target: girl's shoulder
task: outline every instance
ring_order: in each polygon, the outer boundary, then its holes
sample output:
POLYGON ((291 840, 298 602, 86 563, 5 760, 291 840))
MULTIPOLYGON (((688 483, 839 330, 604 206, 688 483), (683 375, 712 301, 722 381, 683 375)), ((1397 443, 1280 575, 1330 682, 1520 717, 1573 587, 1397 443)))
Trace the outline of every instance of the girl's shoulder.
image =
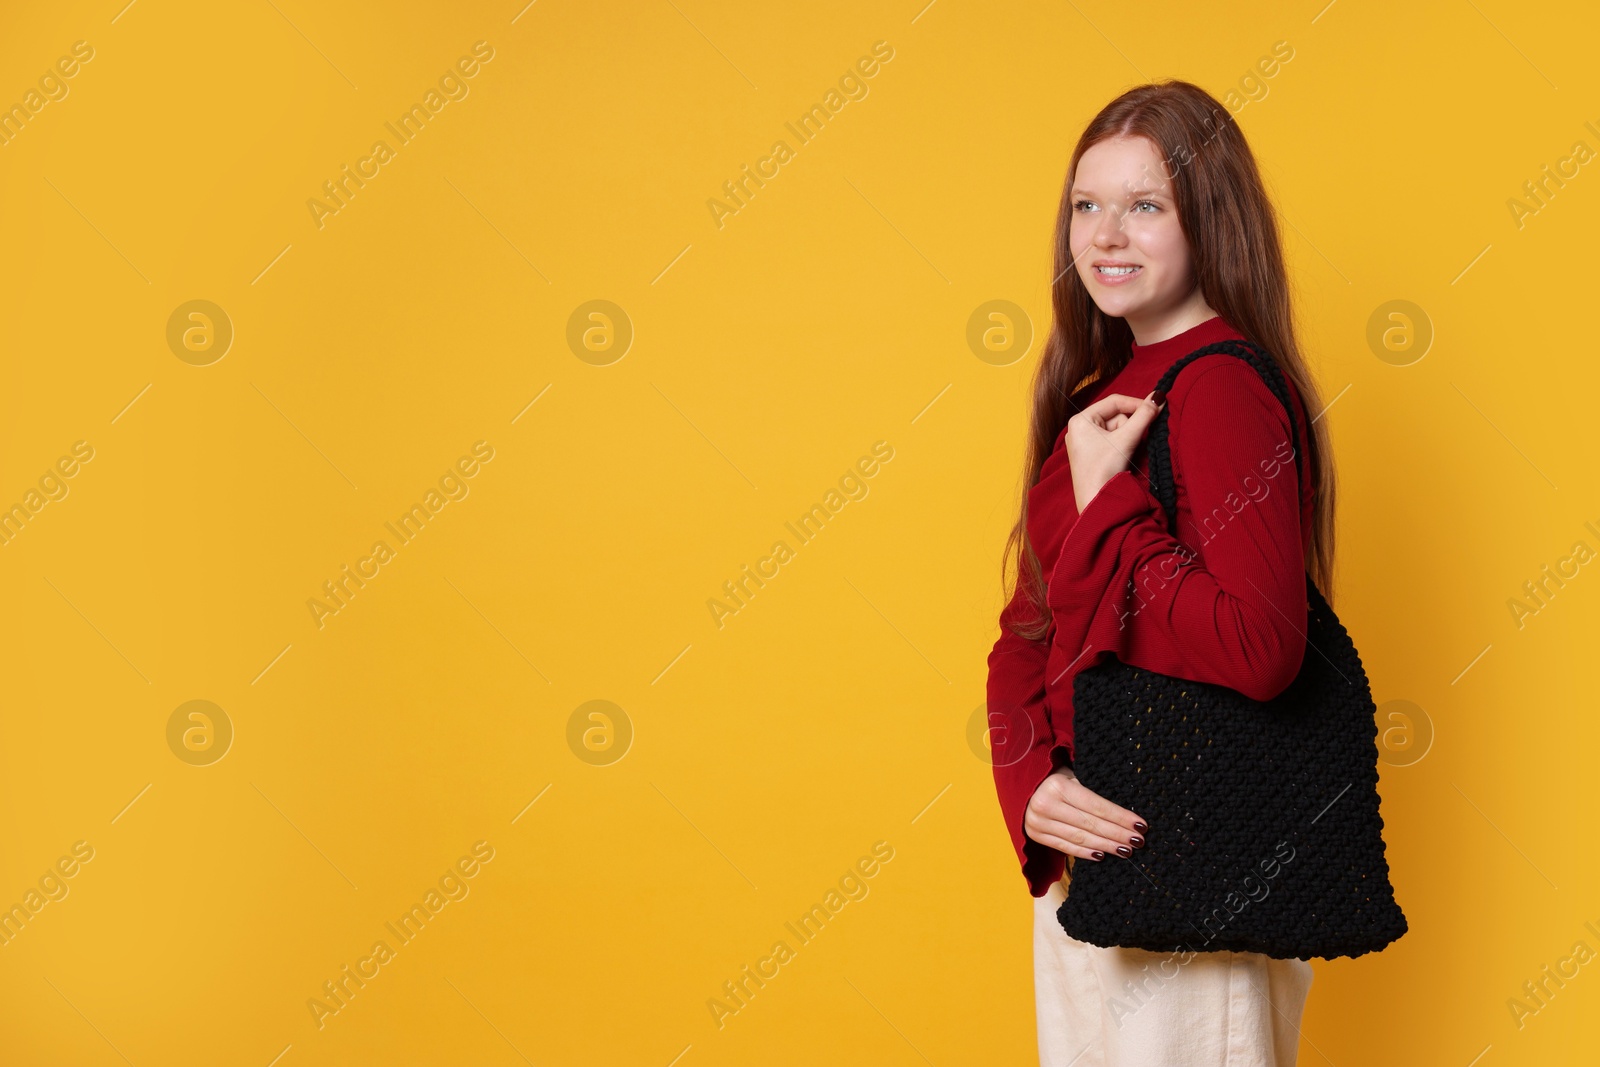
MULTIPOLYGON (((1175 467, 1181 467, 1217 449, 1246 449, 1254 453, 1265 449, 1285 459, 1294 453, 1288 450, 1289 418, 1283 406, 1254 367, 1242 359, 1221 352, 1197 358, 1177 375, 1167 396, 1175 467)), ((1288 375, 1282 375, 1294 413, 1295 442, 1292 449, 1308 455, 1311 429, 1300 393, 1288 375)), ((1302 487, 1306 496, 1315 490, 1311 485, 1302 487)))
MULTIPOLYGON (((1190 413, 1195 418, 1215 419, 1230 417, 1247 417, 1256 412, 1268 413, 1287 426, 1287 420, 1282 403, 1273 393, 1255 367, 1241 358, 1225 353, 1213 353, 1199 358, 1184 367, 1173 381, 1167 400, 1175 421, 1190 413)), ((1281 375, 1295 410, 1297 428, 1304 428, 1302 400, 1292 380, 1286 375, 1281 375)))

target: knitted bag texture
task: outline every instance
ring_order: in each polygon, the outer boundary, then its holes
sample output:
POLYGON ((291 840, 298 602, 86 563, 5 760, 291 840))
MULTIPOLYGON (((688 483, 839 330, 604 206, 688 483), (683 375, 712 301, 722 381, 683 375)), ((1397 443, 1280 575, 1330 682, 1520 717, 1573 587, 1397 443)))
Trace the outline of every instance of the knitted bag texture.
MULTIPOLYGON (((1349 635, 1307 573, 1304 658, 1298 675, 1284 692, 1267 702, 1255 701, 1227 687, 1164 675, 1124 663, 1112 653, 1074 679, 1074 770, 1084 786, 1144 817, 1147 843, 1127 860, 1109 852, 1103 861, 1076 861, 1057 918, 1071 937, 1100 946, 1124 946, 1164 952, 1252 951, 1276 958, 1353 957, 1381 949, 1409 928, 1389 880, 1379 808, 1376 711, 1365 670, 1349 635)), ((1155 388, 1166 392, 1189 361, 1224 352, 1249 362, 1288 411, 1290 440, 1298 445, 1293 407, 1281 371, 1269 353, 1247 342, 1226 341, 1203 347, 1172 364, 1155 388)), ((1176 499, 1165 410, 1148 431, 1149 483, 1177 537, 1176 499)), ((1304 478, 1298 446, 1294 461, 1304 478)))

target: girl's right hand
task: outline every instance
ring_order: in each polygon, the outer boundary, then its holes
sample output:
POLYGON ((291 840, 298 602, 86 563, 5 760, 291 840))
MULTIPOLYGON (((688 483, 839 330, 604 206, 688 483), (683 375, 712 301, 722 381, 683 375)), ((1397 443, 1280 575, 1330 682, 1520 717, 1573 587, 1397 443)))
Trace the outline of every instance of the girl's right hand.
POLYGON ((1131 858, 1131 848, 1143 847, 1147 826, 1137 814, 1109 801, 1080 783, 1071 768, 1060 768, 1045 778, 1031 797, 1025 813, 1024 830, 1029 839, 1073 856, 1099 861, 1111 852, 1131 858))
POLYGON ((1134 453, 1144 438, 1150 425, 1164 407, 1166 396, 1153 391, 1142 400, 1121 394, 1109 394, 1070 417, 1064 442, 1078 513, 1082 513, 1101 488, 1118 473, 1131 467, 1134 453))

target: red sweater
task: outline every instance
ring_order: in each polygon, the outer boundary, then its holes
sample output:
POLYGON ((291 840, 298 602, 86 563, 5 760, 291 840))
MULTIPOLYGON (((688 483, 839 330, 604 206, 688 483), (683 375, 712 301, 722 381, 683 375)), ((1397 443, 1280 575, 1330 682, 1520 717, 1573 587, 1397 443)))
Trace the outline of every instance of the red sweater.
MULTIPOLYGON (((1314 488, 1298 479, 1283 408, 1248 363, 1228 354, 1212 354, 1184 368, 1167 397, 1172 460, 1177 493, 1178 541, 1166 531, 1166 514, 1148 488, 1145 443, 1133 455, 1133 469, 1116 473, 1078 515, 1062 430, 1029 495, 1028 533, 1045 573, 1054 628, 1044 641, 1029 643, 1004 625, 1028 607, 1020 590, 1002 613, 1001 634, 988 658, 987 696, 994 775, 1000 806, 1032 895, 1040 897, 1063 875, 1066 854, 1028 839, 1022 825, 1028 801, 1046 776, 1072 759, 1072 693, 1075 674, 1113 653, 1125 663, 1176 676, 1227 686, 1257 700, 1271 699, 1293 682, 1305 653, 1304 551, 1310 540, 1314 488)), ((1218 316, 1173 337, 1133 349, 1130 362, 1108 382, 1097 383, 1076 399, 1080 407, 1112 392, 1143 398, 1175 360, 1208 343, 1243 337, 1218 316)), ((1306 449, 1310 428, 1298 391, 1290 384, 1301 451, 1306 449)))

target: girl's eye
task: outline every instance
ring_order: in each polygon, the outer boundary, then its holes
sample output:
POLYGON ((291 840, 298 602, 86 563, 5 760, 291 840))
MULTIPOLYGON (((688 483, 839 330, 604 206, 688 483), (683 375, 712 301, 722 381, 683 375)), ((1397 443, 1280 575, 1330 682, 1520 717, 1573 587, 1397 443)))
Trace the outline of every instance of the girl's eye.
MULTIPOLYGON (((1081 213, 1087 208, 1094 206, 1092 202, 1085 200, 1079 200, 1074 203, 1074 210, 1081 213)), ((1135 203, 1134 207, 1137 208, 1143 205, 1147 205, 1154 211, 1160 211, 1159 205, 1152 201, 1146 200, 1142 200, 1135 203)))

